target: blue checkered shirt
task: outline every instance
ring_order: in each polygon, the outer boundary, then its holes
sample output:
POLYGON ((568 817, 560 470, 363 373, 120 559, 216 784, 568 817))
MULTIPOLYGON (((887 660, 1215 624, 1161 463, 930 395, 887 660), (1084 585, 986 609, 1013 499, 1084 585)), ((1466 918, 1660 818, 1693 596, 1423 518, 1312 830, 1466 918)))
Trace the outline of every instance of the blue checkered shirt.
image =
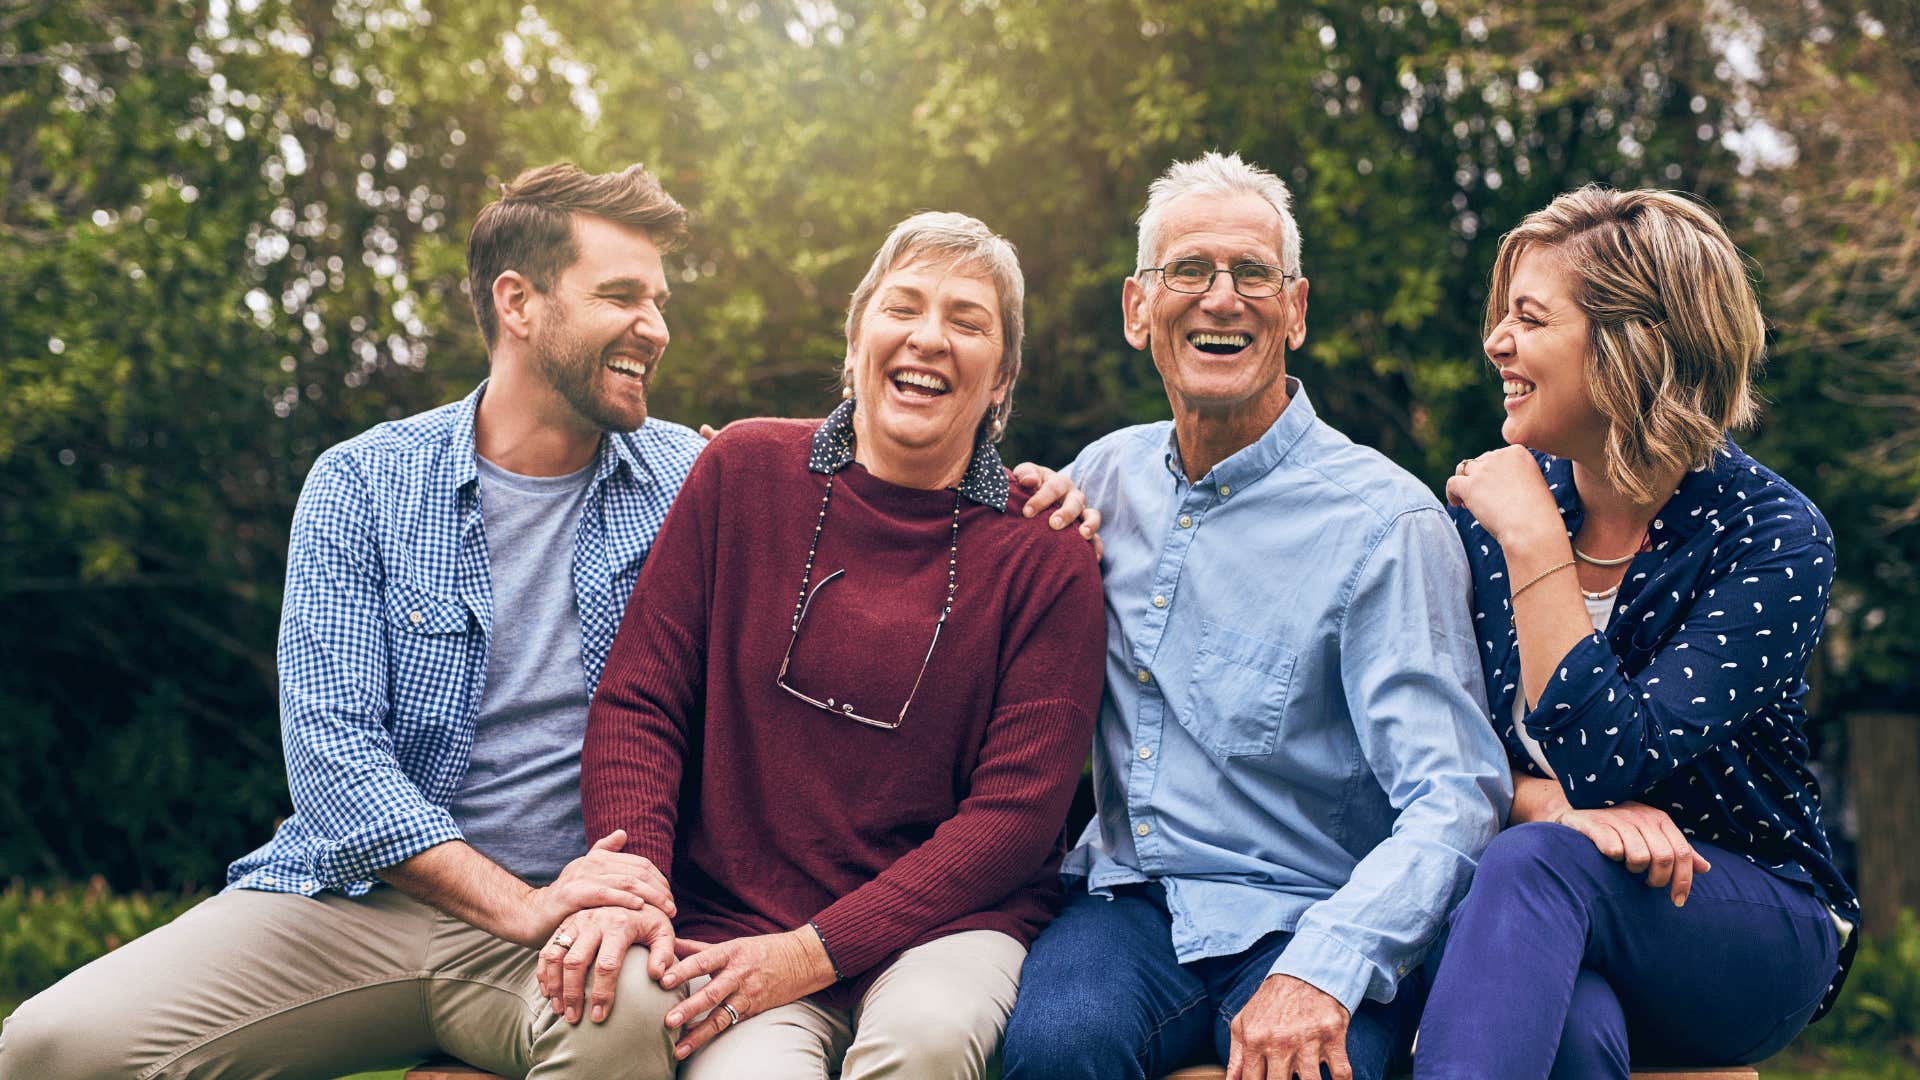
MULTIPOLYGON (((491 580, 475 459, 473 420, 485 383, 460 402, 378 426, 323 453, 309 475, 294 514, 278 648, 283 744, 294 811, 267 844, 230 865, 227 887, 312 894, 328 889, 361 896, 374 885, 374 872, 462 834, 446 808, 467 769, 487 665, 493 616, 491 580)), ((581 619, 583 677, 589 696, 595 689, 620 618, 654 538, 705 440, 685 427, 651 419, 638 432, 604 437, 581 516, 570 570, 581 619)), ((555 837, 555 843, 585 845, 582 837, 555 837)))

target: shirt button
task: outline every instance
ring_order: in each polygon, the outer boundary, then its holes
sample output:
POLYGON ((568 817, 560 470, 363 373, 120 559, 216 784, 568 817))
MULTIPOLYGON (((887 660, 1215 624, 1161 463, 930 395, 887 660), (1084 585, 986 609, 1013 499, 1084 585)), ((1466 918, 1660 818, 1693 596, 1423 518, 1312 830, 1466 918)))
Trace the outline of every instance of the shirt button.
POLYGON ((1151 830, 1151 826, 1145 823, 1141 823, 1136 826, 1136 834, 1141 837, 1149 836, 1151 830))
POLYGON ((1139 682, 1143 684, 1150 682, 1151 677, 1149 672, 1143 668, 1137 671, 1136 677, 1139 682))
POLYGON ((1166 595, 1155 595, 1152 600, 1153 606, 1157 608, 1165 608, 1168 603, 1166 595))
POLYGON ((1151 758, 1153 754, 1152 748, 1146 746, 1141 746, 1138 750, 1138 755, 1143 761, 1151 758))
POLYGON ((1230 495, 1232 490, 1229 484, 1221 484, 1218 488, 1219 495, 1224 498, 1230 495))
POLYGON ((1179 527, 1183 529, 1192 527, 1192 516, 1183 514, 1178 520, 1179 527))
POLYGON ((419 625, 425 620, 422 614, 418 609, 410 612, 408 617, 410 622, 414 625, 419 625))

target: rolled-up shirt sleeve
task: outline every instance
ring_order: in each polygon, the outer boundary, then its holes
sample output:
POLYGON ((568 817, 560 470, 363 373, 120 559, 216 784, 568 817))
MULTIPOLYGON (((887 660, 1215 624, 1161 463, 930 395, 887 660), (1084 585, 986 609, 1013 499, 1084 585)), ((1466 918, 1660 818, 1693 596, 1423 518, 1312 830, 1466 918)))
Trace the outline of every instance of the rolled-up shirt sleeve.
POLYGON ((382 610, 382 580, 371 500, 350 456, 331 452, 319 459, 303 490, 293 520, 278 650, 283 745, 293 806, 311 832, 312 874, 322 888, 362 892, 376 872, 462 834, 446 810, 432 802, 401 767, 387 723, 390 662, 382 610))
POLYGON ((1738 740, 1755 717, 1797 686, 1820 635, 1834 573, 1833 547, 1821 536, 1789 542, 1770 540, 1752 545, 1758 550, 1703 585, 1673 634, 1631 678, 1600 633, 1582 640, 1562 660, 1538 702, 1522 721, 1540 743, 1572 806, 1603 807, 1634 798, 1702 754, 1738 740))
POLYGON ((1340 1001, 1351 1012, 1365 998, 1390 1001, 1402 976, 1419 960, 1436 935, 1447 912, 1464 894, 1479 856, 1511 808, 1512 788, 1504 750, 1486 720, 1481 675, 1469 618, 1470 578, 1464 554, 1444 513, 1435 508, 1406 511, 1387 524, 1355 572, 1339 635, 1342 679, 1363 756, 1397 813, 1392 833, 1357 864, 1345 885, 1307 909, 1271 972, 1298 977, 1340 1001))

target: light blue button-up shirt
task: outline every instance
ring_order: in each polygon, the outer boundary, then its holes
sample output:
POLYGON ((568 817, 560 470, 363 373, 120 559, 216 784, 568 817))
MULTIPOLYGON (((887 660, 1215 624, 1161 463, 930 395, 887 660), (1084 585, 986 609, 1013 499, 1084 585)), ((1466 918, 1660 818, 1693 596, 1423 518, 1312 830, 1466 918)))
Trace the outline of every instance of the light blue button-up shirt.
POLYGON ((1470 577, 1455 530, 1434 496, 1409 474, 1318 420, 1300 382, 1290 379, 1291 403, 1265 434, 1193 483, 1186 481, 1169 421, 1121 430, 1090 445, 1068 469, 1091 503, 1106 510, 1104 571, 1108 635, 1107 679, 1093 762, 1097 813, 1062 870, 1098 895, 1124 883, 1161 882, 1172 914, 1172 943, 1180 962, 1241 953, 1271 931, 1294 934, 1271 972, 1302 978, 1354 1010, 1363 997, 1386 1001, 1433 940, 1509 809, 1512 791, 1506 756, 1486 718, 1480 667, 1470 621, 1470 577))

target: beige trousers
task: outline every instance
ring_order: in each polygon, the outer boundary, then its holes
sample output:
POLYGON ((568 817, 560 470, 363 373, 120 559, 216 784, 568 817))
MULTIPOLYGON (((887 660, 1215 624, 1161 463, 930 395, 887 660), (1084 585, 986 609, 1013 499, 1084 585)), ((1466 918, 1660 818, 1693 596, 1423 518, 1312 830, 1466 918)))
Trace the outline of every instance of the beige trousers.
POLYGON ((608 1022, 569 1025, 550 1010, 535 981, 536 952, 492 936, 386 887, 358 899, 241 891, 214 896, 173 922, 87 965, 22 1005, 0 1030, 0 1079, 18 1078, 333 1077, 364 1070, 399 1067, 440 1052, 509 1077, 626 1077, 667 1080, 674 1075, 671 1040, 660 1019, 684 993, 663 991, 646 976, 644 951, 634 950, 622 971, 608 1022))
POLYGON ((854 1009, 829 1009, 806 999, 749 1017, 698 1051, 682 1065, 680 1080, 822 1080, 836 1073, 845 1080, 878 1080, 882 1078, 975 1080, 998 1072, 999 1042, 1015 999, 1026 950, 1016 940, 998 932, 981 930, 954 934, 906 951, 876 979, 854 1009))

